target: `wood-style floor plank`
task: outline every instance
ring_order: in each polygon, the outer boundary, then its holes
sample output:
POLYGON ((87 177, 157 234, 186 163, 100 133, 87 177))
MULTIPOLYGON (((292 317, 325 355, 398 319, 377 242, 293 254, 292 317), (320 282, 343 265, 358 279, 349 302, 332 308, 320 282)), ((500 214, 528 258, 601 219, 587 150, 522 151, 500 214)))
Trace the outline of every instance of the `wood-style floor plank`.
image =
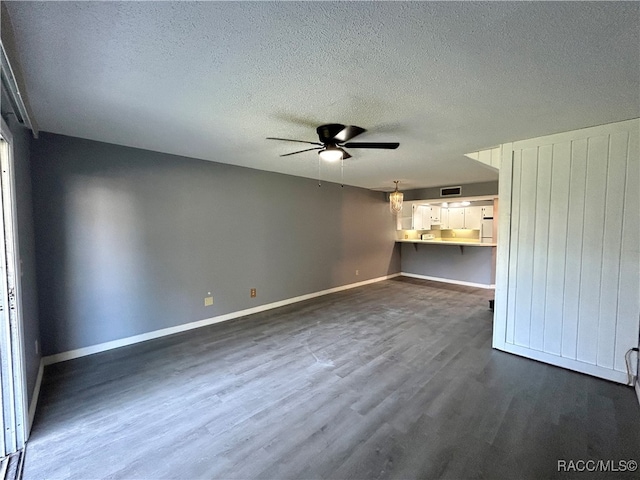
POLYGON ((41 397, 27 452, 24 479, 254 479, 531 478, 563 478, 567 475, 557 471, 557 460, 640 460, 640 409, 632 389, 491 349, 492 313, 487 309, 491 291, 404 278, 398 278, 192 331, 50 366, 45 371, 41 397))

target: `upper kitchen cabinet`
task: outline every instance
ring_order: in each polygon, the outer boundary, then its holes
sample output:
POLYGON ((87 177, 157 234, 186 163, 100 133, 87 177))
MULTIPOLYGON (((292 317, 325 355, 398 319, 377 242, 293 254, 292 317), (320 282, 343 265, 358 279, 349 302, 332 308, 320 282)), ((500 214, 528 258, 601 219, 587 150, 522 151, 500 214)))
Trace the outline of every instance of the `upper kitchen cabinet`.
POLYGON ((431 229, 431 209, 429 205, 419 204, 415 204, 413 207, 413 230, 427 230, 431 229))
POLYGON ((468 207, 460 207, 442 208, 442 212, 446 212, 441 215, 442 220, 441 225, 441 229, 481 229, 483 214, 482 209, 485 207, 477 206, 470 206, 468 207))
POLYGON ((432 205, 434 206, 430 206, 430 221, 431 225, 441 225, 441 214, 442 208, 439 206, 432 205))
POLYGON ((480 229, 482 224, 482 206, 470 206, 464 208, 465 213, 464 216, 464 228, 469 229, 480 229))
POLYGON ((465 229, 465 208, 448 208, 448 224, 446 228, 451 229, 465 229))
POLYGON ((416 200, 405 202, 403 209, 397 216, 397 230, 433 230, 466 229, 481 230, 483 218, 493 218, 494 212, 492 204, 496 196, 483 196, 481 197, 474 197, 460 198, 453 202, 438 199, 432 200, 416 200))
POLYGON ((403 208, 397 215, 397 230, 411 230, 413 227, 413 205, 405 201, 403 208))
POLYGON ((447 208, 441 207, 440 210, 440 228, 443 229, 448 229, 449 227, 449 209, 447 208))
POLYGON ((438 206, 426 204, 413 204, 413 220, 412 224, 414 230, 429 230, 436 226, 441 226, 441 214, 442 208, 438 206))

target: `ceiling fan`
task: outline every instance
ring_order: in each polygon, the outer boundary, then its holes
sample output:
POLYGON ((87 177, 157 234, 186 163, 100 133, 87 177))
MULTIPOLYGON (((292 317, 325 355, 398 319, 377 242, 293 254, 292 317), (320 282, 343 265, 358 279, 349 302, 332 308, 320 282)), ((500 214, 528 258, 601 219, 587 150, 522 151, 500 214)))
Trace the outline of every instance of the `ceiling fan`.
POLYGON ((351 158, 351 156, 344 148, 394 149, 398 148, 399 143, 395 142, 351 142, 349 141, 367 130, 357 126, 348 126, 340 124, 327 124, 317 127, 316 131, 319 138, 319 142, 271 137, 266 138, 270 140, 275 140, 295 142, 316 145, 315 147, 310 148, 280 155, 282 157, 315 150, 319 150, 319 155, 321 159, 328 161, 337 161, 351 158))

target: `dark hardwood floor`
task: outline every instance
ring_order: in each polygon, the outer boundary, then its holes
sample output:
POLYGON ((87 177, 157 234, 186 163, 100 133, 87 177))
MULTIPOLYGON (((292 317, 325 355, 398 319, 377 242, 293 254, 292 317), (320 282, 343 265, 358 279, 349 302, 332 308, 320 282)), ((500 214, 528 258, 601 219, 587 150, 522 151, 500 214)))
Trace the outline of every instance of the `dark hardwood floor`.
MULTIPOLYGON (((558 460, 640 460, 640 408, 632 389, 491 349, 492 315, 487 306, 493 291, 398 278, 184 333, 46 367, 39 406, 27 450, 24 479, 157 479, 226 479, 531 478, 584 478, 590 474, 558 472, 558 460)), ((595 473, 598 478, 632 477, 638 473, 595 473)))

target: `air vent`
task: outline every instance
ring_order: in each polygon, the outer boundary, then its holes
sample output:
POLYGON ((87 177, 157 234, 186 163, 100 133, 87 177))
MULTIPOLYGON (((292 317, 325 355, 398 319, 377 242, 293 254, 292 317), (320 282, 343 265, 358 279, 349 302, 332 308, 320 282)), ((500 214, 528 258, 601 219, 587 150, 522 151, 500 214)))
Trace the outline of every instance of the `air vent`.
POLYGON ((440 189, 440 196, 442 197, 457 196, 461 196, 461 186, 457 186, 453 187, 445 187, 440 189))

